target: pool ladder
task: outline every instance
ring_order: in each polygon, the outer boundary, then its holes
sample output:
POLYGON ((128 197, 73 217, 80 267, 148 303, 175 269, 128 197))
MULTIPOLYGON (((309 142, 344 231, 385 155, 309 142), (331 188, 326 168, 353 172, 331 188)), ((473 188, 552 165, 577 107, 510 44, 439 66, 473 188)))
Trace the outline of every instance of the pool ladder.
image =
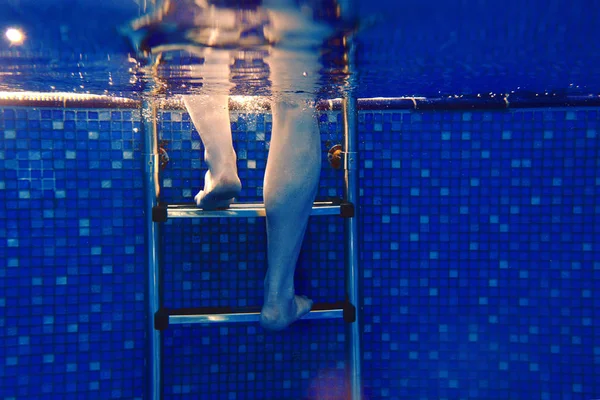
MULTIPOLYGON (((151 99, 144 99, 142 103, 142 117, 144 132, 144 149, 146 205, 145 203, 148 271, 147 307, 148 317, 148 352, 147 359, 148 399, 159 400, 163 398, 162 383, 162 346, 161 333, 171 325, 182 324, 198 324, 254 323, 259 321, 260 309, 209 308, 205 307, 169 309, 162 306, 160 239, 160 224, 174 218, 228 218, 265 217, 264 205, 260 203, 237 203, 225 210, 207 211, 197 208, 195 204, 165 204, 159 202, 159 172, 161 165, 161 150, 159 145, 157 127, 157 107, 151 99)), ((302 320, 325 319, 343 319, 346 323, 347 352, 346 369, 349 400, 362 400, 361 381, 361 351, 362 323, 361 302, 359 294, 358 241, 358 222, 354 205, 358 199, 358 183, 356 99, 343 99, 342 106, 344 121, 345 150, 343 159, 344 173, 344 200, 314 202, 311 215, 316 216, 339 215, 345 219, 345 280, 346 298, 338 302, 316 304, 302 320)))

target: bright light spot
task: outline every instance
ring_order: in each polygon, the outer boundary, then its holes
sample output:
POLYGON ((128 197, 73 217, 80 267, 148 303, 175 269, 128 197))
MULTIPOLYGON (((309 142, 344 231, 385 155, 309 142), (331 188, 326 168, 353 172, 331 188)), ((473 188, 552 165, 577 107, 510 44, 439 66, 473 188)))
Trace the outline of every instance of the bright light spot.
POLYGON ((241 104, 245 105, 249 105, 257 98, 253 96, 247 96, 237 95, 233 95, 235 96, 230 96, 230 99, 235 102, 241 104))
POLYGON ((17 45, 22 44, 25 38, 24 34, 23 33, 20 29, 14 28, 8 28, 5 33, 6 38, 11 42, 11 44, 17 45))
POLYGON ((254 110, 254 111, 265 110, 269 106, 269 102, 267 98, 260 96, 229 96, 230 103, 230 107, 234 109, 249 111, 254 110))

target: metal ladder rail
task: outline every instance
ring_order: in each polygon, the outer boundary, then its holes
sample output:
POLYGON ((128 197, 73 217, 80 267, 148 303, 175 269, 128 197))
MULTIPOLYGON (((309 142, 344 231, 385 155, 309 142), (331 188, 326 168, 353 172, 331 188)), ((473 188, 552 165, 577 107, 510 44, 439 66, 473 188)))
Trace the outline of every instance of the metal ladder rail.
MULTIPOLYGON (((359 231, 358 218, 355 212, 354 217, 345 219, 345 242, 346 258, 345 256, 347 300, 356 307, 355 322, 347 325, 346 331, 347 359, 346 368, 350 400, 362 400, 362 336, 363 328, 362 277, 360 268, 359 251, 359 231)), ((345 157, 344 162, 344 197, 347 202, 358 206, 359 196, 358 121, 358 112, 356 92, 357 82, 355 73, 356 69, 356 43, 354 39, 357 32, 356 29, 345 34, 347 85, 342 103, 342 114, 343 120, 345 157)), ((357 21, 359 10, 356 0, 337 0, 340 16, 343 21, 357 21)))
MULTIPOLYGON (((149 100, 142 100, 142 114, 144 141, 144 153, 146 192, 145 206, 148 268, 147 274, 148 296, 146 300, 148 316, 148 358, 147 362, 149 399, 162 400, 162 331, 172 324, 257 322, 260 313, 258 309, 241 310, 210 308, 192 308, 169 310, 162 307, 161 260, 159 245, 161 235, 160 223, 171 218, 265 217, 264 205, 260 203, 238 203, 225 210, 204 211, 191 204, 180 204, 168 205, 160 203, 158 134, 156 118, 157 114, 156 106, 149 100)), ((362 323, 359 287, 357 235, 357 220, 355 214, 354 202, 358 199, 358 177, 356 153, 356 114, 356 99, 343 101, 345 143, 346 147, 344 191, 348 201, 335 200, 315 202, 311 215, 340 215, 346 220, 345 239, 345 279, 346 299, 337 303, 325 304, 315 304, 310 312, 302 319, 329 319, 342 318, 348 323, 347 332, 347 377, 352 400, 361 400, 361 341, 362 323)))
POLYGON ((154 315, 159 310, 162 303, 162 286, 160 281, 161 273, 160 234, 161 226, 153 221, 152 210, 157 206, 160 193, 158 140, 157 123, 157 108, 152 99, 147 97, 142 100, 141 115, 144 150, 143 156, 145 181, 145 208, 147 261, 148 265, 146 276, 147 291, 146 295, 147 329, 146 335, 147 339, 147 392, 150 399, 159 400, 162 396, 162 333, 154 328, 154 315))

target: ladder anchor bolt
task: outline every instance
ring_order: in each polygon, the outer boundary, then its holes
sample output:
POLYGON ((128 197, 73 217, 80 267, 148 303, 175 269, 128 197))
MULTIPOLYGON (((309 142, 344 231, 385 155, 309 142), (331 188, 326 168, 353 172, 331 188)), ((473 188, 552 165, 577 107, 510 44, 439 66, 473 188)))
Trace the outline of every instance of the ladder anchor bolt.
POLYGON ((344 152, 343 153, 342 147, 340 144, 336 144, 331 148, 329 149, 327 159, 328 157, 328 161, 332 168, 336 169, 340 169, 342 165, 342 156, 344 152))
POLYGON ((163 170, 165 169, 170 160, 169 156, 167 152, 168 144, 168 142, 164 140, 161 140, 158 145, 158 149, 159 161, 160 169, 163 170))

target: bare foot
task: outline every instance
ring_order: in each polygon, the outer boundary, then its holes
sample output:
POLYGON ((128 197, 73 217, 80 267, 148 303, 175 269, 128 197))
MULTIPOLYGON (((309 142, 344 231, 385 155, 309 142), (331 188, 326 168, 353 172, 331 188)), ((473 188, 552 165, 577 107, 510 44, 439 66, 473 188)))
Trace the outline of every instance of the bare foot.
POLYGON ((314 302, 305 296, 301 296, 295 295, 293 298, 286 301, 272 301, 265 303, 262 309, 260 317, 260 323, 265 329, 277 331, 284 329, 294 322, 299 319, 310 311, 313 303, 314 302))
POLYGON ((207 171, 205 175, 205 182, 204 189, 198 192, 194 199, 198 207, 208 210, 213 210, 221 208, 227 208, 234 200, 241 190, 241 183, 236 173, 233 171, 221 174, 217 177, 213 177, 210 171, 207 171))

